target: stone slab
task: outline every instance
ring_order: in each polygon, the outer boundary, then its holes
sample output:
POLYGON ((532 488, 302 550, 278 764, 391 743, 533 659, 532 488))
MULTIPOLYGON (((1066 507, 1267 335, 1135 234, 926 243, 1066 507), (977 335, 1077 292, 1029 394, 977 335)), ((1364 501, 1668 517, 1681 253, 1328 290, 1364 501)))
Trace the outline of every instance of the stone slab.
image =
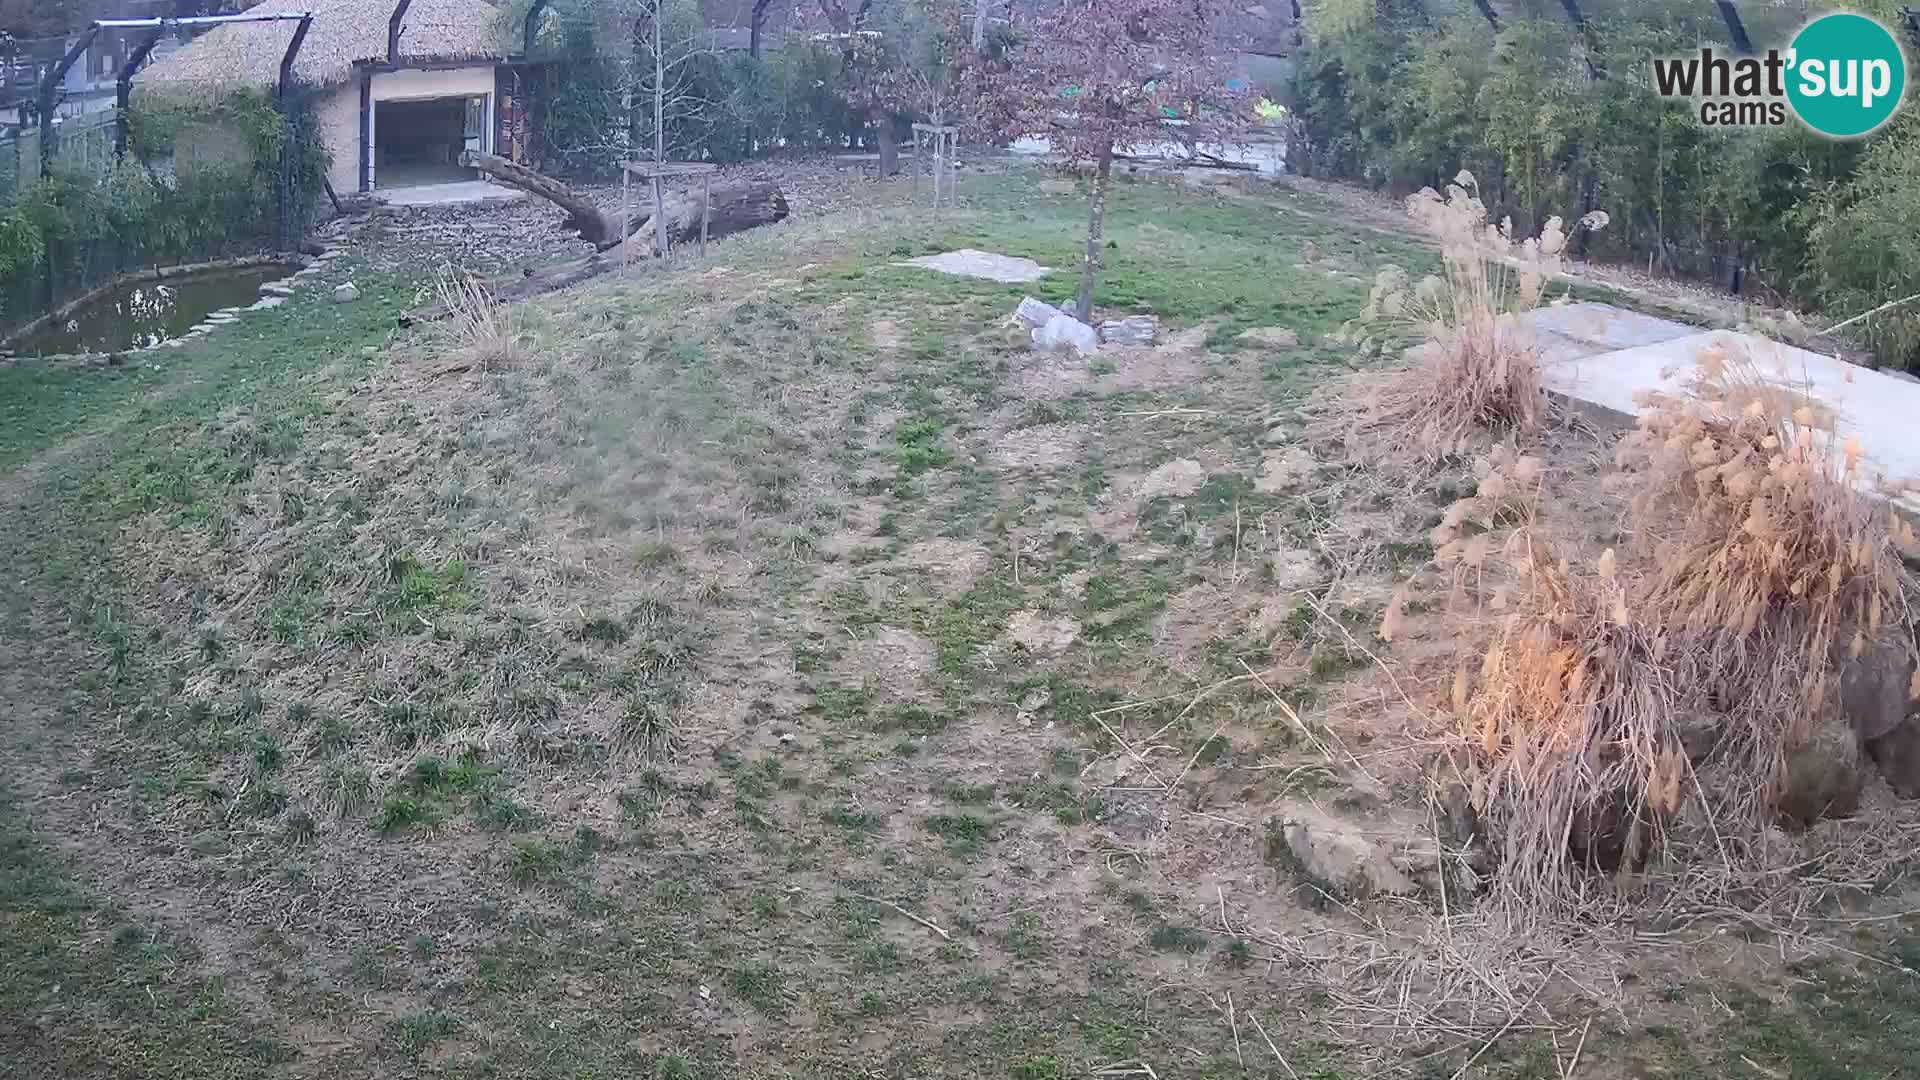
POLYGON ((529 197, 527 193, 518 189, 478 180, 382 189, 374 193, 378 201, 397 207, 446 206, 517 200, 529 197))
POLYGON ((1033 281, 1049 273, 1050 269, 1029 259, 970 249, 961 249, 956 251, 921 257, 894 264, 923 268, 954 275, 980 278, 1005 283, 1024 283, 1033 281))
POLYGON ((1584 357, 1616 350, 1656 344, 1696 334, 1699 328, 1602 303, 1578 302, 1540 308, 1522 317, 1538 337, 1547 362, 1584 357))
MULTIPOLYGON (((1628 420, 1642 411, 1633 398, 1646 389, 1681 394, 1695 376, 1698 359, 1705 350, 1715 346, 1750 356, 1764 375, 1797 392, 1803 392, 1834 415, 1834 439, 1859 438, 1869 469, 1894 482, 1920 482, 1920 384, 1752 334, 1729 331, 1698 332, 1635 347, 1551 360, 1543 371, 1548 390, 1628 420)), ((1920 510, 1920 497, 1906 495, 1897 501, 1905 509, 1920 510)))

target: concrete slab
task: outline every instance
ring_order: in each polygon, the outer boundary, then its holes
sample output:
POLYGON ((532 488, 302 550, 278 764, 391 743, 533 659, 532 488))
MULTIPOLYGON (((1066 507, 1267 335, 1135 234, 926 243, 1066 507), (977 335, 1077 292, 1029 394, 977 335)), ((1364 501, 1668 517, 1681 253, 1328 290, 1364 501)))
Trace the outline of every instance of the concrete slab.
MULTIPOLYGON (((1920 482, 1920 384, 1756 335, 1729 331, 1698 332, 1636 347, 1552 361, 1543 370, 1548 389, 1627 419, 1642 412, 1633 397, 1646 389, 1681 394, 1696 376, 1698 359, 1706 349, 1718 346, 1738 355, 1744 351, 1766 377, 1809 397, 1833 413, 1835 441, 1857 436, 1865 452, 1868 468, 1892 482, 1920 482)), ((1897 501, 1905 509, 1920 510, 1920 497, 1906 496, 1897 501)))
POLYGON ((383 188, 374 193, 375 199, 389 205, 402 207, 445 206, 518 200, 529 196, 524 191, 483 181, 475 180, 395 188, 383 188))
POLYGON ((923 268, 954 275, 981 278, 1006 283, 1024 283, 1033 281, 1049 273, 1050 269, 1029 259, 970 249, 962 249, 937 255, 919 257, 894 264, 923 268))
POLYGON ((1656 344, 1696 334, 1698 328, 1601 303, 1580 302, 1543 307, 1522 316, 1522 322, 1530 326, 1538 337, 1547 362, 1579 358, 1622 349, 1656 344))

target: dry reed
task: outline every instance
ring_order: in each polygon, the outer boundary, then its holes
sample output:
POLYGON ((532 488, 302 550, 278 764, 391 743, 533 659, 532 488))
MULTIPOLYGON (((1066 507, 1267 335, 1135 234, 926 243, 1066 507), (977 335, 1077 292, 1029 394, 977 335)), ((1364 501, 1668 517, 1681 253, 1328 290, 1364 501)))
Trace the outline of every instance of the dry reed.
POLYGON ((1629 877, 1664 852, 1673 864, 1712 863, 1730 880, 1765 860, 1777 824, 1804 825, 1858 798, 1858 716, 1848 716, 1840 688, 1852 665, 1884 664, 1904 683, 1912 670, 1914 581, 1900 557, 1916 545, 1913 530, 1870 490, 1858 442, 1837 440, 1825 412, 1786 381, 1765 378, 1751 358, 1719 347, 1701 356, 1700 376, 1685 395, 1648 398, 1638 427, 1618 447, 1616 483, 1630 492, 1635 545, 1577 566, 1555 555, 1530 512, 1514 474, 1538 475, 1509 451, 1484 465, 1480 493, 1450 508, 1433 538, 1440 560, 1457 575, 1506 570, 1489 603, 1496 625, 1476 676, 1463 669, 1453 690, 1460 737, 1470 752, 1476 799, 1495 840, 1496 901, 1523 917, 1589 912, 1605 885, 1594 869, 1629 877))
MULTIPOLYGON (((1362 315, 1341 332, 1365 354, 1392 354, 1415 340, 1413 367, 1387 372, 1360 372, 1336 384, 1324 397, 1320 433, 1343 440, 1365 457, 1384 463, 1407 458, 1428 466, 1467 452, 1489 436, 1531 435, 1539 430, 1545 413, 1537 342, 1518 315, 1539 307, 1551 280, 1560 273, 1568 236, 1561 218, 1550 218, 1537 237, 1514 239, 1510 220, 1490 224, 1472 174, 1463 171, 1443 195, 1429 188, 1407 199, 1408 213, 1440 244, 1445 274, 1413 282, 1403 269, 1388 267, 1379 272, 1362 315)), ((1575 228, 1602 229, 1607 215, 1597 211, 1586 215, 1575 228)))
POLYGON ((495 369, 515 366, 527 357, 526 337, 514 308, 495 301, 481 281, 468 275, 443 272, 435 282, 435 294, 447 313, 443 327, 460 353, 482 368, 495 369))

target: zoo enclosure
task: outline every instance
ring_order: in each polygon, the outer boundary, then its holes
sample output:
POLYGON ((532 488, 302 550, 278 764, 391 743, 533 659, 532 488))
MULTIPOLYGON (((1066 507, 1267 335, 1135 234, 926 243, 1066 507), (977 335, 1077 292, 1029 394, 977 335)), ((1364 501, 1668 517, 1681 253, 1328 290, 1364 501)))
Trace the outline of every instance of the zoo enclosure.
POLYGON ((17 329, 133 269, 270 250, 298 249, 324 183, 324 155, 314 130, 309 91, 293 82, 292 68, 311 24, 311 13, 99 20, 37 64, 6 63, 8 87, 20 90, 23 70, 31 72, 30 93, 0 100, 0 334, 17 329), (132 106, 132 77, 169 35, 187 38, 224 23, 295 23, 271 93, 210 86, 187 102, 168 100, 132 106), (114 102, 107 108, 72 107, 70 74, 85 59, 88 68, 108 68, 114 77, 114 102))

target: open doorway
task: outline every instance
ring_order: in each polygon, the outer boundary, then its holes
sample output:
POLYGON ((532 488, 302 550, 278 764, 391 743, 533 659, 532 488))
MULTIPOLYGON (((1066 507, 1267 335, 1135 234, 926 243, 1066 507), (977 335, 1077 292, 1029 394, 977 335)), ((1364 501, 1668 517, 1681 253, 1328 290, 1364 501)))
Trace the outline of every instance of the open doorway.
POLYGON ((391 100, 375 102, 374 131, 375 188, 387 189, 474 180, 477 172, 459 166, 462 151, 486 152, 487 100, 484 96, 454 96, 407 100, 391 100))

